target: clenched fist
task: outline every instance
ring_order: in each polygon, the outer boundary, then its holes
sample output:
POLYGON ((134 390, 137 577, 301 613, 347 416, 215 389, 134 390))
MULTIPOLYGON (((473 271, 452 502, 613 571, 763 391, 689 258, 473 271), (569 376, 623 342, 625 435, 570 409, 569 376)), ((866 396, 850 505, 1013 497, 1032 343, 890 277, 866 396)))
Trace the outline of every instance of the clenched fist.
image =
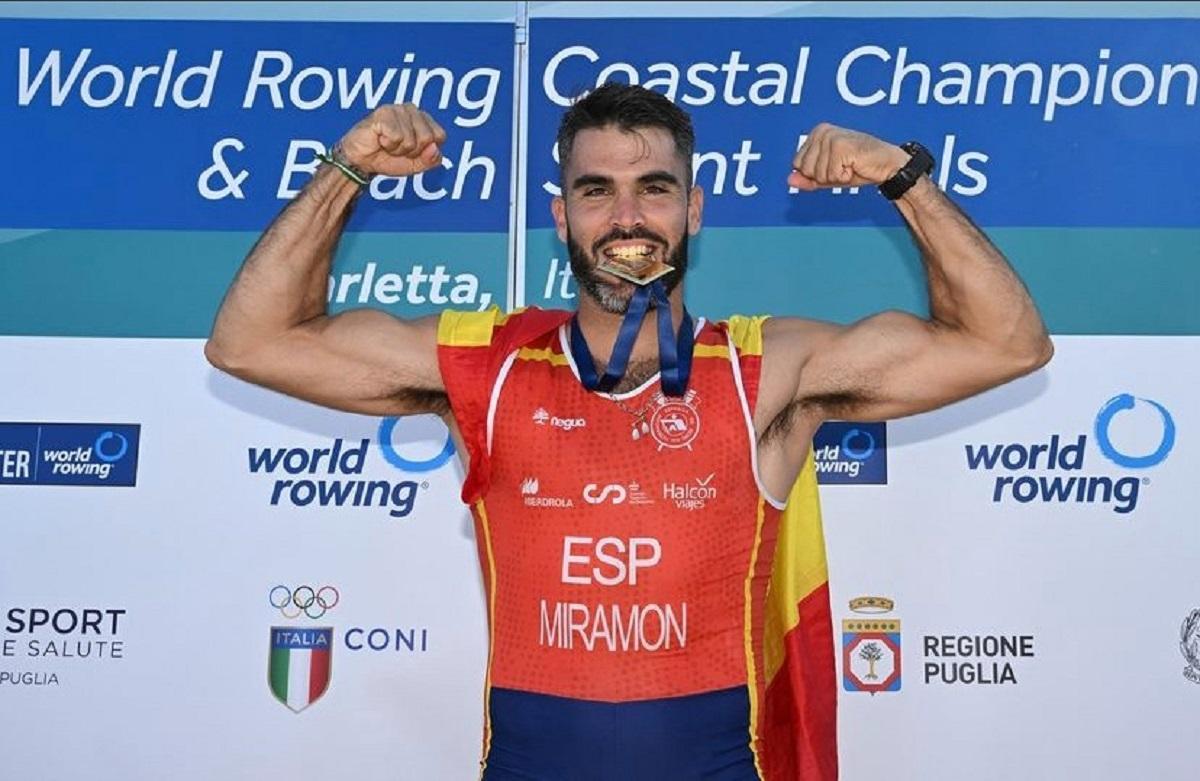
POLYGON ((822 122, 814 128, 793 159, 793 170, 788 179, 788 185, 804 190, 814 190, 825 187, 848 187, 882 183, 891 177, 906 164, 911 156, 899 147, 867 134, 839 127, 822 122))
POLYGON ((352 166, 370 175, 405 176, 417 174, 439 165, 441 161, 441 145, 446 141, 446 132, 431 116, 412 104, 389 104, 379 107, 348 131, 338 144, 343 155, 352 166))

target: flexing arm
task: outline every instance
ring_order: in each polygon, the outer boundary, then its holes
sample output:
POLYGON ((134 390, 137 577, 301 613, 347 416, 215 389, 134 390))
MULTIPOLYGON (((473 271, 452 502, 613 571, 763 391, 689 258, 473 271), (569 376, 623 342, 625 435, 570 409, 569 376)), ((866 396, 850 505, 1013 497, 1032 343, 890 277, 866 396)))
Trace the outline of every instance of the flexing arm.
MULTIPOLYGON (((1053 349, 1041 319, 1025 287, 997 248, 926 176, 895 202, 920 249, 928 281, 930 313, 928 320, 890 310, 845 327, 792 319, 769 321, 764 337, 774 357, 769 368, 776 388, 787 388, 790 398, 783 398, 778 408, 820 419, 876 420, 904 416, 936 408, 1003 383, 1037 369, 1050 359, 1053 349)), ((821 124, 798 153, 789 182, 803 189, 877 184, 891 177, 909 158, 899 147, 860 133, 821 124)))
MULTIPOLYGON (((276 218, 250 252, 221 305, 205 353, 212 364, 242 379, 327 406, 374 415, 393 415, 444 410, 444 396, 436 358, 436 317, 406 322, 377 310, 362 309, 328 317, 325 304, 328 275, 334 252, 361 188, 332 166, 321 166, 302 192, 276 218)), ((408 176, 438 165, 445 133, 433 119, 415 107, 390 105, 379 108, 349 131, 338 145, 344 158, 356 168, 369 174, 408 176)))

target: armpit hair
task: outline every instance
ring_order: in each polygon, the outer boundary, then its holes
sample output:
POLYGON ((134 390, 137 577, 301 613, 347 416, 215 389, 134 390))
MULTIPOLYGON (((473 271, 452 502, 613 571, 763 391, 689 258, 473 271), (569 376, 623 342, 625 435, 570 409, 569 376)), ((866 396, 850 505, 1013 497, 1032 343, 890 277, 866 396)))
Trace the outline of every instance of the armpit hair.
POLYGON ((420 409, 433 414, 444 415, 450 412, 450 406, 447 394, 443 391, 419 389, 403 389, 392 395, 395 400, 407 408, 420 409))
POLYGON ((836 418, 845 416, 860 406, 865 400, 861 394, 850 392, 841 392, 808 397, 791 401, 773 418, 759 439, 759 443, 765 445, 781 439, 786 439, 794 428, 798 416, 808 409, 821 408, 824 417, 836 418))

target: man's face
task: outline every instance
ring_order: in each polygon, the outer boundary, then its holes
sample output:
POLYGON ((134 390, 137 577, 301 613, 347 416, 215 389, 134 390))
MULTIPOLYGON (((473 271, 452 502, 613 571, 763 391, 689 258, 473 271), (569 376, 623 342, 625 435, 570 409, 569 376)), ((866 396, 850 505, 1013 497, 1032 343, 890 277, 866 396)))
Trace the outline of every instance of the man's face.
POLYGON ((687 237, 700 229, 703 197, 699 188, 688 188, 686 164, 678 156, 670 132, 660 128, 641 128, 627 132, 613 126, 600 129, 585 129, 576 136, 568 168, 564 172, 563 195, 551 203, 558 236, 569 248, 571 267, 581 290, 608 312, 624 313, 636 285, 597 268, 606 258, 617 254, 666 262, 678 269, 663 279, 668 292, 680 283, 687 264, 687 237))

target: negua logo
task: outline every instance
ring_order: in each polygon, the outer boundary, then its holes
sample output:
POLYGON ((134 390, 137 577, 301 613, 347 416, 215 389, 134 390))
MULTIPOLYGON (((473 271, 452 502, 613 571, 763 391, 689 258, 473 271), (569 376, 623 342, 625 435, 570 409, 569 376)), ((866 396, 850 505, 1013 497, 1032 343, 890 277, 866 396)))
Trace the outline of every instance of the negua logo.
MULTIPOLYGON (((1088 466, 1088 434, 1071 435, 1055 433, 1045 442, 965 445, 967 467, 972 471, 997 472, 992 493, 992 501, 996 503, 1011 499, 1019 503, 1044 502, 1110 504, 1115 513, 1128 514, 1136 510, 1142 486, 1149 482, 1147 478, 1129 474, 1117 476, 1084 472, 1088 466)), ((1126 469, 1144 469, 1159 465, 1169 454, 1175 442, 1175 424, 1168 410, 1155 401, 1140 399, 1157 410, 1161 419, 1162 431, 1158 446, 1149 453, 1128 454, 1114 446, 1109 429, 1117 413, 1135 408, 1135 398, 1128 394, 1121 394, 1107 401, 1099 411, 1093 428, 1097 450, 1116 466, 1126 469)))

